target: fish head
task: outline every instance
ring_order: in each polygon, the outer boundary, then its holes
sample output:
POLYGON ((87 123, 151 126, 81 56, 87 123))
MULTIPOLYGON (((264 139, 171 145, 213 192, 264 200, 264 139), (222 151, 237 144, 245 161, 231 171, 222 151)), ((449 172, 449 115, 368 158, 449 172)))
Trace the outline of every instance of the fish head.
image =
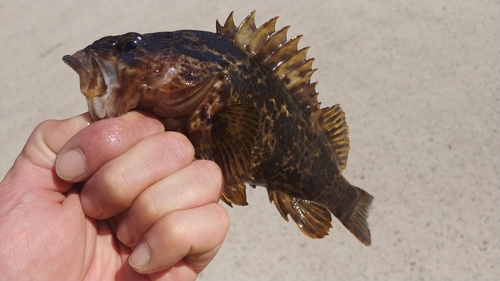
POLYGON ((118 36, 109 36, 102 38, 85 48, 72 55, 63 56, 63 61, 78 73, 80 80, 80 90, 86 98, 90 114, 93 121, 118 116, 136 108, 152 112, 161 117, 176 117, 187 116, 193 113, 203 100, 215 77, 222 69, 221 65, 198 52, 188 51, 189 47, 175 42, 173 33, 156 33, 143 35, 133 32, 118 36))

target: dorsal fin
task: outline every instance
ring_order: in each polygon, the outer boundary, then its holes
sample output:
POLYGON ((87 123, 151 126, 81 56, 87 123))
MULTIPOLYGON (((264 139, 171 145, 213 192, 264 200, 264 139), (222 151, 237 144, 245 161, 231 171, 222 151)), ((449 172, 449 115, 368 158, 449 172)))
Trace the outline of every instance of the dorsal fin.
POLYGON ((288 40, 286 36, 289 26, 286 26, 280 30, 276 31, 275 26, 278 16, 272 19, 257 28, 255 24, 255 10, 250 15, 245 18, 238 28, 235 26, 233 18, 233 11, 229 16, 222 27, 218 21, 216 23, 216 32, 239 47, 257 58, 267 67, 268 67, 283 84, 306 112, 311 113, 320 109, 320 103, 317 99, 318 94, 315 89, 316 82, 312 83, 310 81, 312 74, 317 70, 312 68, 313 59, 307 59, 306 54, 309 47, 298 49, 297 48, 301 35, 288 40))
POLYGON ((339 169, 343 171, 346 167, 350 143, 348 136, 348 127, 346 122, 345 115, 339 104, 333 105, 335 106, 323 108, 313 113, 311 117, 318 123, 329 140, 334 151, 339 169))
POLYGON ((217 33, 224 35, 224 37, 232 40, 237 29, 234 23, 233 17, 233 13, 235 12, 231 12, 226 21, 224 25, 225 26, 221 26, 217 19, 216 22, 216 27, 217 33))

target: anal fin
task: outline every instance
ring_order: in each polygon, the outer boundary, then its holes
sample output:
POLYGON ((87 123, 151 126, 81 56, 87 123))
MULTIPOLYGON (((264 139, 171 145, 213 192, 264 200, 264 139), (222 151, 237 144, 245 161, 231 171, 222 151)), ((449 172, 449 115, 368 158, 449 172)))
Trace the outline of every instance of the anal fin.
POLYGON ((329 230, 332 226, 331 221, 331 214, 326 208, 312 201, 296 198, 277 190, 268 190, 269 200, 274 203, 283 218, 288 222, 288 214, 290 216, 304 234, 312 238, 321 238, 327 235, 329 230))

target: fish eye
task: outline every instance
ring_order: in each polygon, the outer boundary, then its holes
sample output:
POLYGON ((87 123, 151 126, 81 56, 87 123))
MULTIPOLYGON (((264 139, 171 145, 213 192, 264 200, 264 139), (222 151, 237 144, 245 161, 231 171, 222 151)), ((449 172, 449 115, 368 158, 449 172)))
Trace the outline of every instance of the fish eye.
POLYGON ((132 32, 124 35, 119 38, 114 45, 116 49, 120 50, 121 51, 129 51, 135 49, 142 48, 145 44, 145 42, 142 35, 138 33, 132 32))

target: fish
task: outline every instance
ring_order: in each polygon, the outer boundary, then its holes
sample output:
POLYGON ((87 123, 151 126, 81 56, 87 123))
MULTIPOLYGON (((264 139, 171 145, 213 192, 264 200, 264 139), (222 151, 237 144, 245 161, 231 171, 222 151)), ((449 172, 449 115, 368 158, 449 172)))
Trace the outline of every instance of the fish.
POLYGON ((302 35, 287 39, 288 26, 276 30, 277 16, 257 28, 255 22, 255 10, 236 28, 232 12, 223 25, 216 21, 216 32, 189 30, 143 34, 132 32, 121 35, 104 37, 72 55, 63 56, 63 61, 79 74, 81 91, 86 98, 90 115, 93 121, 120 116, 132 110, 141 110, 155 114, 162 122, 166 131, 176 131, 186 135, 195 148, 195 158, 212 160, 220 166, 224 177, 224 187, 220 199, 229 205, 247 205, 246 186, 264 186, 267 190, 269 199, 287 222, 291 218, 304 234, 312 238, 323 238, 332 226, 332 214, 364 245, 371 245, 371 236, 367 220, 373 196, 362 189, 350 184, 341 173, 346 167, 350 143, 345 115, 339 104, 322 108, 316 90, 317 82, 311 82, 311 76, 317 70, 312 68, 313 58, 305 57, 309 47, 297 48, 302 35))

